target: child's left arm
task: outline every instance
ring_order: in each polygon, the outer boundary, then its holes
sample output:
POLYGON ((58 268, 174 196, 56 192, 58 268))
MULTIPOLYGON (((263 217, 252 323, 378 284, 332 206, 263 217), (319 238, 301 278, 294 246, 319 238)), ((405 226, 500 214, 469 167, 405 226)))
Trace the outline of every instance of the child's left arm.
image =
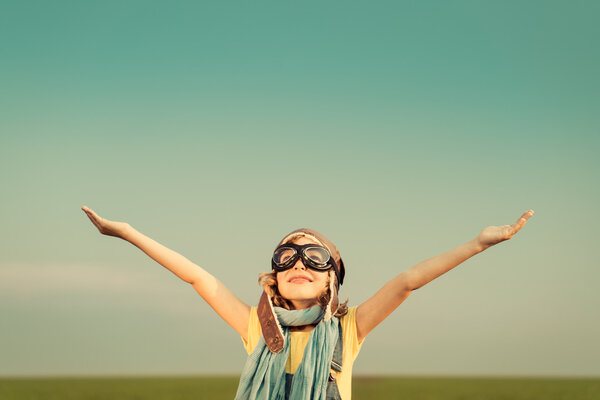
POLYGON ((512 225, 490 226, 486 228, 475 238, 453 249, 423 261, 404 271, 385 284, 377 293, 356 308, 356 323, 359 342, 373 329, 397 308, 412 292, 455 267, 474 255, 502 241, 512 238, 533 214, 533 210, 528 210, 512 225))

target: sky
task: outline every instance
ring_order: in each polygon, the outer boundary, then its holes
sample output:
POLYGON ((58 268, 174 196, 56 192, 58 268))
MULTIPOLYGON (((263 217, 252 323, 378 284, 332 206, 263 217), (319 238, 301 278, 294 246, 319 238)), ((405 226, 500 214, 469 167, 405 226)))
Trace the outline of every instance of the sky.
POLYGON ((513 238, 476 255, 415 291, 367 337, 354 366, 354 374, 530 376, 598 376, 600 372, 599 266, 596 240, 599 217, 600 84, 599 3, 589 1, 423 2, 222 1, 218 2, 76 1, 10 1, 0 4, 0 222, 0 376, 240 374, 246 358, 241 339, 190 286, 127 241, 99 234, 80 207, 86 205, 106 219, 128 222, 135 229, 178 252, 218 278, 247 304, 256 305, 261 292, 256 277, 270 270, 271 253, 283 235, 302 226, 318 230, 336 244, 348 269, 339 297, 357 307, 393 277, 421 261, 450 250, 476 237, 486 226, 510 224, 531 208, 536 213, 513 238))

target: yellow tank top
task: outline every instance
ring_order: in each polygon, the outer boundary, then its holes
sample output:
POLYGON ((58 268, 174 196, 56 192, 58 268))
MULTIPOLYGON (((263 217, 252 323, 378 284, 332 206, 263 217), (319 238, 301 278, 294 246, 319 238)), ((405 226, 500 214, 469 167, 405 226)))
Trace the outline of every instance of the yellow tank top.
MULTIPOLYGON (((339 319, 342 328, 343 344, 342 372, 337 373, 337 384, 342 400, 351 400, 351 388, 352 366, 362 346, 363 341, 358 342, 355 317, 356 307, 350 307, 347 314, 339 319)), ((286 364, 286 372, 294 374, 296 370, 301 362, 304 350, 310 336, 310 332, 290 332, 290 354, 286 364)), ((257 345, 262 333, 260 324, 258 318, 256 307, 251 307, 250 319, 248 330, 248 340, 247 342, 242 338, 245 348, 248 354, 252 353, 257 345)))

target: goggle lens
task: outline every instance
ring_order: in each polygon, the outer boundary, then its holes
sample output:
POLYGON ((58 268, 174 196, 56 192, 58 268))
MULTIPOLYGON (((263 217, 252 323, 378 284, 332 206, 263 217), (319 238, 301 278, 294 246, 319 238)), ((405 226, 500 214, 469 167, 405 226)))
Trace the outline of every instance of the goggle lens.
POLYGON ((308 248, 304 250, 304 255, 316 264, 320 265, 324 265, 328 263, 330 256, 326 249, 315 247, 311 247, 313 248, 308 248))
POLYGON ((296 254, 296 250, 292 248, 283 248, 283 247, 278 249, 274 252, 273 259, 277 264, 284 264, 288 261, 296 254))

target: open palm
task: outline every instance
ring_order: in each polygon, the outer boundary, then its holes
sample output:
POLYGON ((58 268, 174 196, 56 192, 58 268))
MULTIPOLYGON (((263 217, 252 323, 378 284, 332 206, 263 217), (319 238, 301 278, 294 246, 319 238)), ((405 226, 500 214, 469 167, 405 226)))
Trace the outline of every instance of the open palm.
POLYGON ((484 249, 503 241, 512 238, 523 226, 534 213, 532 209, 523 213, 512 225, 492 226, 486 227, 478 236, 479 243, 484 249))
POLYGON ((108 220, 99 216, 91 209, 85 206, 81 206, 82 209, 87 215, 93 224, 98 228, 99 232, 105 235, 118 237, 122 238, 122 237, 129 225, 128 223, 108 220))

